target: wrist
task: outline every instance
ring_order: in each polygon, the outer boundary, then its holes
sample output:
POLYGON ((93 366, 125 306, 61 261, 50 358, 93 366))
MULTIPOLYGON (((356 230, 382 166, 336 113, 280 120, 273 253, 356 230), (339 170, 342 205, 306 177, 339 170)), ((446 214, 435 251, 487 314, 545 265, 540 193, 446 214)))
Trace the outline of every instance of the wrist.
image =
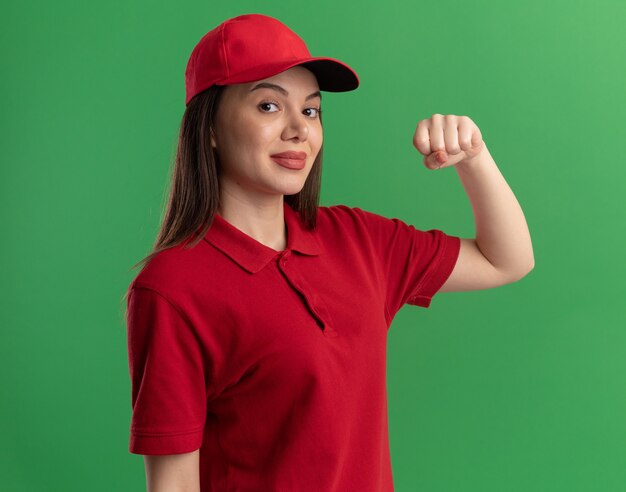
POLYGON ((482 148, 474 157, 464 160, 456 164, 455 167, 459 172, 471 172, 477 168, 483 165, 491 159, 491 156, 485 143, 482 148))

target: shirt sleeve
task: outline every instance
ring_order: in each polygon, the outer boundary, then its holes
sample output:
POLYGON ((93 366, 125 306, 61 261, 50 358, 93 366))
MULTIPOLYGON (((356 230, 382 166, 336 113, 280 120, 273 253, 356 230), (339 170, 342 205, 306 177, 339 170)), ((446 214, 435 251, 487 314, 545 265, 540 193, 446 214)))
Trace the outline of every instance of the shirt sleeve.
POLYGON ((389 218, 355 207, 356 212, 361 216, 368 231, 385 280, 387 317, 389 322, 405 303, 426 308, 430 306, 433 297, 451 274, 457 261, 460 249, 460 237, 448 234, 439 229, 421 230, 396 218, 389 218))
POLYGON ((201 447, 207 408, 206 369, 200 344, 191 327, 181 312, 163 296, 152 289, 133 286, 128 296, 127 325, 128 354, 132 391, 132 412, 129 449, 130 453, 150 455, 176 454, 194 451, 201 447))

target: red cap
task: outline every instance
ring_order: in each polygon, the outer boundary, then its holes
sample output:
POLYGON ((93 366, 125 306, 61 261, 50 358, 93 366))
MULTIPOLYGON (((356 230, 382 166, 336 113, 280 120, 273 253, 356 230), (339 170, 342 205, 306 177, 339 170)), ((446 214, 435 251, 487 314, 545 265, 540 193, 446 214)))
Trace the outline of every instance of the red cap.
POLYGON ((186 86, 186 106, 195 95, 214 85, 224 85, 250 82, 270 77, 297 65, 303 65, 315 74, 321 91, 340 92, 355 90, 359 84, 359 78, 352 68, 338 60, 326 57, 312 57, 303 40, 293 31, 275 18, 260 14, 245 14, 227 20, 203 36, 194 48, 188 61, 185 74, 186 86))

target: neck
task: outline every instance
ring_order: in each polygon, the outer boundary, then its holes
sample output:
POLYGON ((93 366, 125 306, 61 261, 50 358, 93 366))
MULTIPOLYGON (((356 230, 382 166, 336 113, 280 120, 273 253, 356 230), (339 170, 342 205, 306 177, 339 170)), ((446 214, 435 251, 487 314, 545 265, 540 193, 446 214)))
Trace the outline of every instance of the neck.
POLYGON ((242 200, 224 193, 220 198, 220 203, 217 212, 221 217, 235 227, 264 245, 281 252, 286 248, 286 236, 287 232, 284 217, 284 195, 279 195, 276 200, 268 201, 264 203, 253 202, 248 200, 242 200))

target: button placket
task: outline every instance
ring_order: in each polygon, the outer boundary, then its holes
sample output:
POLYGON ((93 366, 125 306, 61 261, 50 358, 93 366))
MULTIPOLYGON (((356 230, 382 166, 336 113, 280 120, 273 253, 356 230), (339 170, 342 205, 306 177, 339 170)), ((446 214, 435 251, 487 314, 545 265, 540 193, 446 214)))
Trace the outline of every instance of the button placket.
POLYGON ((279 263, 283 266, 286 264, 290 255, 290 250, 284 250, 280 255, 279 263))
POLYGON ((333 337, 337 336, 337 332, 329 325, 327 313, 323 306, 319 309, 311 300, 311 295, 306 287, 306 282, 300 278, 296 270, 291 269, 288 275, 286 265, 290 255, 290 251, 286 250, 281 256, 278 263, 281 271, 292 287, 300 293, 308 309, 312 314, 316 320, 316 322, 322 330, 324 335, 328 337, 333 337))

